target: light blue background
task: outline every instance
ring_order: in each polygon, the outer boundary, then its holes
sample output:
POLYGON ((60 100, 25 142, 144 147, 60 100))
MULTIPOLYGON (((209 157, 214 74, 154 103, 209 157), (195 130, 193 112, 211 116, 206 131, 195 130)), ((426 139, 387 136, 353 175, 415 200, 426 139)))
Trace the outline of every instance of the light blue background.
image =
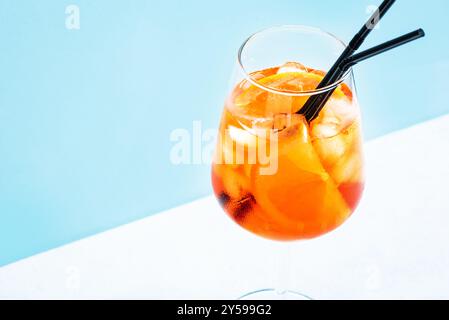
MULTIPOLYGON (((318 26, 348 40, 367 18, 366 6, 381 3, 373 0, 331 1, 290 0, 286 1, 136 1, 32 1, 0 0, 0 266, 19 259, 195 199, 210 193, 208 166, 174 166, 169 163, 170 133, 175 128, 191 128, 193 120, 202 120, 204 127, 216 127, 238 47, 249 34, 271 25, 298 24, 318 26), (73 3, 81 9, 81 29, 73 32, 65 28, 65 7, 73 3)), ((419 42, 389 53, 357 67, 356 76, 364 117, 366 137, 370 139, 449 112, 447 76, 449 72, 449 49, 447 19, 449 4, 446 0, 399 1, 366 43, 372 45, 422 26, 428 36, 419 42)))

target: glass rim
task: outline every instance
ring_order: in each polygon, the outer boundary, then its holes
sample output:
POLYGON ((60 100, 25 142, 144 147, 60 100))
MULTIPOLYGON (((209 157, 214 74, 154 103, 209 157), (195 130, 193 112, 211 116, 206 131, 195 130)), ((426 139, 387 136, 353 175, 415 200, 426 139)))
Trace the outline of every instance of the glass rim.
POLYGON ((247 81, 263 90, 276 94, 288 96, 311 96, 324 93, 337 87, 345 81, 346 81, 351 74, 352 76, 353 70, 351 66, 341 79, 325 87, 318 89, 306 91, 291 91, 281 90, 263 85, 253 78, 250 73, 247 72, 242 61, 242 54, 245 48, 251 40, 260 35, 267 32, 272 31, 285 29, 286 30, 308 31, 315 32, 322 35, 327 36, 339 43, 345 48, 348 46, 345 42, 333 34, 316 27, 301 25, 280 25, 263 29, 253 34, 246 39, 241 46, 238 52, 238 64, 244 76, 247 81))

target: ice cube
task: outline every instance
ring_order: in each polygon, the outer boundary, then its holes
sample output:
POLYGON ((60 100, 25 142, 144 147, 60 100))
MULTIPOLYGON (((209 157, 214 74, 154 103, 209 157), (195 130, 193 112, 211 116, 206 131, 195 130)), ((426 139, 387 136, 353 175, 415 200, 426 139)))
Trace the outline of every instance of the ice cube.
POLYGON ((331 98, 321 112, 319 117, 312 123, 312 135, 317 138, 321 139, 334 137, 346 129, 356 120, 359 115, 357 106, 353 102, 346 98, 331 98))
POLYGON ((236 132, 232 133, 237 139, 239 141, 243 144, 245 143, 251 146, 255 143, 257 143, 257 138, 265 139, 269 139, 271 133, 276 133, 274 129, 274 122, 273 118, 262 118, 258 119, 251 119, 250 123, 241 121, 239 123, 245 131, 245 134, 241 134, 240 132, 236 132), (254 138, 250 138, 247 136, 248 134, 254 136, 255 141, 250 141, 254 138), (241 138, 238 136, 242 136, 241 138))
POLYGON ((270 137, 270 134, 276 134, 288 129, 297 129, 298 124, 301 123, 302 124, 304 120, 302 115, 287 113, 280 113, 272 116, 272 117, 265 119, 258 119, 253 121, 250 127, 246 127, 242 124, 243 127, 250 133, 261 138, 266 139, 270 137))
POLYGON ((312 132, 314 137, 316 137, 320 139, 325 139, 330 138, 336 136, 340 132, 338 120, 335 118, 327 118, 325 122, 322 122, 318 124, 314 125, 312 132))
POLYGON ((234 142, 243 146, 254 147, 256 147, 257 143, 257 137, 254 135, 249 131, 237 128, 233 126, 229 126, 227 130, 230 137, 234 142))
POLYGON ((343 157, 335 164, 330 173, 331 176, 338 185, 345 183, 355 183, 362 182, 361 176, 363 172, 362 162, 362 158, 360 154, 356 152, 352 152, 347 154, 343 157))
POLYGON ((308 69, 303 65, 297 62, 288 62, 279 68, 277 74, 288 73, 301 73, 308 72, 308 69))
POLYGON ((281 131, 291 126, 292 124, 292 115, 290 114, 276 114, 275 116, 274 114, 273 125, 273 129, 277 131, 281 131))
POLYGON ((358 114, 358 109, 354 102, 355 101, 351 101, 345 97, 346 98, 333 99, 329 105, 328 111, 330 112, 339 119, 341 124, 347 127, 348 125, 352 124, 355 119, 357 118, 358 114))
POLYGON ((231 164, 235 166, 242 166, 246 164, 255 164, 257 161, 257 154, 258 136, 252 131, 237 128, 233 126, 229 126, 226 131, 226 137, 227 137, 223 143, 226 148, 224 148, 224 156, 227 164, 231 164), (231 158, 232 163, 228 162, 231 158))
POLYGON ((315 139, 313 142, 314 147, 320 158, 325 168, 327 169, 331 168, 334 164, 340 160, 341 158, 351 146, 346 144, 345 138, 341 135, 337 135, 331 138, 319 139, 315 139))

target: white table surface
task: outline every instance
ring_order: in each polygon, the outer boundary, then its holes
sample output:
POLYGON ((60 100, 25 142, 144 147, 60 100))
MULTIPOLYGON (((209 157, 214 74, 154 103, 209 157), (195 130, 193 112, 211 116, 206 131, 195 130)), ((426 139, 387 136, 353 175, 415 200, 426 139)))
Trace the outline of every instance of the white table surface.
MULTIPOLYGON (((291 244, 291 259, 292 277, 289 288, 306 294, 316 299, 412 299, 449 298, 449 115, 366 143, 368 183, 362 203, 353 217, 337 231, 319 239, 291 244)), ((250 291, 274 286, 277 278, 276 263, 280 251, 286 245, 260 239, 237 227, 225 216, 212 196, 195 202, 67 245, 0 268, 0 298, 32 298, 93 299, 114 298, 232 299, 250 291)))

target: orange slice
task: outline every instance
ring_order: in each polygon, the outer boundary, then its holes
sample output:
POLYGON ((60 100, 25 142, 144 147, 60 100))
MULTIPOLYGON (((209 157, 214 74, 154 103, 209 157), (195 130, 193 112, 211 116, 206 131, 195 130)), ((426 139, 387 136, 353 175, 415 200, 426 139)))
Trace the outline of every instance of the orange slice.
POLYGON ((346 219, 350 211, 335 184, 325 170, 313 146, 308 133, 308 126, 304 120, 279 133, 279 146, 278 169, 275 175, 261 175, 257 172, 253 173, 252 186, 256 202, 273 221, 284 229, 284 233, 299 238, 308 238, 317 236, 333 229, 346 219))

